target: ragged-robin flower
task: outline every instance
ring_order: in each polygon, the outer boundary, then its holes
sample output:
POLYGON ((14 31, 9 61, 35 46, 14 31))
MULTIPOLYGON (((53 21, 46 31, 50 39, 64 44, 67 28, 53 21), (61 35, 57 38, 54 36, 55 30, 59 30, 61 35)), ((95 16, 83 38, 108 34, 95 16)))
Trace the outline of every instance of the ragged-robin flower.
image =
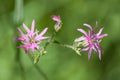
POLYGON ((57 22, 54 26, 55 31, 58 32, 61 28, 62 26, 60 16, 58 16, 54 15, 52 18, 53 20, 57 22))
POLYGON ((102 27, 98 32, 99 33, 95 33, 95 31, 97 27, 97 23, 96 21, 96 25, 93 29, 91 25, 87 24, 82 24, 86 27, 89 28, 89 31, 87 32, 82 29, 77 29, 78 31, 84 34, 85 35, 76 39, 75 38, 75 42, 80 42, 81 44, 84 48, 80 50, 80 52, 87 51, 89 50, 88 55, 88 59, 89 61, 92 51, 93 50, 98 53, 99 58, 101 61, 101 53, 100 40, 106 36, 108 35, 106 34, 101 34, 103 29, 102 27))
POLYGON ((41 50, 41 47, 39 45, 42 41, 43 40, 47 39, 49 37, 44 37, 43 35, 47 32, 48 28, 45 28, 39 35, 38 33, 39 31, 38 30, 34 31, 35 26, 35 22, 33 19, 31 26, 31 31, 23 22, 23 27, 27 33, 25 34, 22 32, 20 28, 17 28, 17 29, 21 36, 17 38, 15 38, 16 40, 21 41, 23 45, 17 47, 20 48, 24 48, 26 53, 28 53, 29 48, 30 50, 30 52, 33 53, 35 49, 40 50, 41 50))

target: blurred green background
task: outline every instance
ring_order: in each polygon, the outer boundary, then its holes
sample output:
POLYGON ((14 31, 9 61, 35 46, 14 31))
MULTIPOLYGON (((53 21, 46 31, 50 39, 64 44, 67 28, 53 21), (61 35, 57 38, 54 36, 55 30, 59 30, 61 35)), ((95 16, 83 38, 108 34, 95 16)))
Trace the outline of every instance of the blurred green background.
POLYGON ((61 43, 68 44, 72 44, 75 38, 81 36, 81 32, 80 34, 76 29, 82 27, 80 28, 84 28, 82 23, 88 23, 94 26, 96 21, 98 21, 99 26, 98 28, 104 27, 103 33, 108 33, 108 37, 104 38, 101 43, 103 50, 102 58, 101 62, 98 58, 98 55, 93 53, 91 57, 90 61, 88 61, 87 56, 87 52, 83 52, 81 57, 75 53, 75 52, 70 49, 66 48, 56 45, 49 45, 47 48, 48 54, 41 57, 39 62, 38 65, 43 72, 47 75, 48 79, 49 80, 120 80, 120 0, 0 0, 0 80, 44 80, 43 76, 42 76, 34 66, 30 60, 27 54, 26 55, 23 49, 21 49, 20 57, 21 63, 20 65, 19 62, 16 56, 16 50, 15 46, 14 46, 16 42, 12 39, 15 37, 16 33, 16 27, 21 27, 22 29, 21 23, 23 22, 30 27, 31 23, 33 19, 36 21, 36 28, 37 28, 41 31, 43 28, 48 27, 49 29, 46 35, 51 35, 53 31, 53 27, 55 23, 51 18, 52 15, 60 15, 62 20, 63 24, 62 28, 55 38, 61 42, 61 43))

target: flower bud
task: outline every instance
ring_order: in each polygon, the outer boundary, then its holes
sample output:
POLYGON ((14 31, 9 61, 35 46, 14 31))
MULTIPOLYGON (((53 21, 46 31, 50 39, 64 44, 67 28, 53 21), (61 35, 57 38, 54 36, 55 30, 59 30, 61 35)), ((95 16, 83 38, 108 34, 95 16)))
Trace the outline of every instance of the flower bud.
POLYGON ((55 16, 55 14, 52 18, 53 20, 57 22, 54 26, 55 31, 57 32, 61 29, 62 25, 60 18, 60 16, 55 16))

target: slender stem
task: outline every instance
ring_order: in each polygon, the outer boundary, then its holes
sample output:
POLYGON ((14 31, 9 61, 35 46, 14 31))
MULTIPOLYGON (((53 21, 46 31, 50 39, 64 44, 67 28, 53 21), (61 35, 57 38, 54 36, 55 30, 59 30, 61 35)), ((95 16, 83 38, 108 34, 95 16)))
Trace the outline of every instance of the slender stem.
MULTIPOLYGON (((42 70, 37 64, 33 64, 34 68, 35 67, 39 74, 43 76, 44 80, 48 80, 48 78, 44 72, 42 70)), ((32 63, 33 63, 32 60, 33 62, 31 55, 28 54, 29 57, 32 63)))
POLYGON ((45 80, 48 80, 48 77, 46 75, 40 68, 37 64, 34 64, 34 66, 38 72, 39 73, 43 76, 45 80))
POLYGON ((17 62, 18 60, 18 64, 19 66, 21 71, 20 71, 22 78, 22 80, 25 80, 25 73, 24 75, 25 72, 20 58, 20 54, 18 53, 19 56, 17 62))
MULTIPOLYGON (((15 6, 13 19, 14 24, 13 22, 14 26, 14 32, 15 36, 14 34, 15 37, 17 35, 16 28, 16 27, 21 25, 23 18, 23 0, 15 0, 15 6)), ((16 52, 14 53, 16 53, 15 60, 15 62, 16 60, 20 68, 20 72, 22 79, 23 80, 25 80, 25 76, 24 72, 25 74, 24 70, 21 60, 20 56, 21 58, 20 49, 17 48, 18 44, 19 46, 19 42, 16 42, 14 47, 15 47, 16 52)))
POLYGON ((78 47, 78 44, 77 46, 73 44, 74 45, 70 45, 62 44, 59 42, 55 40, 51 43, 54 44, 56 44, 63 47, 69 48, 76 52, 78 55, 82 55, 80 53, 80 49, 82 49, 78 47))
MULTIPOLYGON (((36 69, 40 75, 41 74, 44 78, 46 80, 48 80, 48 77, 46 75, 40 68, 37 64, 33 64, 36 69)), ((45 45, 44 48, 45 50, 47 47, 52 41, 56 34, 56 32, 54 32, 51 37, 45 45)), ((29 55, 29 57, 31 61, 32 63, 33 61, 31 55, 29 55)))
POLYGON ((73 49, 73 46, 64 44, 62 44, 58 41, 55 40, 50 43, 55 44, 56 44, 60 46, 73 49))
MULTIPOLYGON (((16 60, 19 65, 21 72, 22 79, 25 80, 25 78, 24 69, 22 64, 21 59, 20 49, 16 47, 20 45, 19 44, 17 41, 14 46, 16 51, 15 52, 16 56, 15 57, 15 62, 16 60)), ((16 31, 14 31, 15 33, 14 34, 16 34, 16 31)), ((17 35, 15 35, 15 36, 16 36, 17 35)))
POLYGON ((15 50, 16 50, 15 54, 16 52, 15 60, 15 62, 16 60, 20 68, 20 73, 22 77, 22 80, 26 80, 25 79, 24 69, 20 58, 21 57, 20 53, 20 49, 17 48, 16 47, 18 46, 18 43, 16 43, 14 47, 16 48, 15 50))
POLYGON ((56 32, 54 32, 51 37, 45 45, 44 48, 45 50, 50 43, 51 43, 54 38, 56 34, 56 32))

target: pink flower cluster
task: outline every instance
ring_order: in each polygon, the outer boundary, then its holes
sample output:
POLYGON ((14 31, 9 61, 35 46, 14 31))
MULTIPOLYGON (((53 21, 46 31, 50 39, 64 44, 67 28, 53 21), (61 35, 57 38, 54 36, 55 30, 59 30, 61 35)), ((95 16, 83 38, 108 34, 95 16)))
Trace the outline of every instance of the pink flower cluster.
POLYGON ((55 31, 58 32, 61 28, 62 27, 61 22, 60 16, 58 16, 54 15, 52 18, 53 20, 57 22, 54 26, 55 31))
POLYGON ((15 38, 16 40, 21 41, 23 45, 17 47, 20 48, 24 48, 26 53, 28 53, 29 48, 31 51, 29 52, 33 53, 35 49, 40 50, 41 49, 39 45, 42 41, 43 40, 45 40, 49 38, 50 37, 44 37, 43 35, 47 32, 48 28, 45 28, 39 35, 38 33, 39 31, 38 30, 34 31, 35 25, 35 21, 33 20, 31 25, 31 29, 29 29, 23 22, 23 27, 26 31, 28 33, 24 34, 19 27, 18 29, 17 27, 19 33, 20 33, 21 36, 17 38, 15 38))
POLYGON ((77 30, 85 35, 76 39, 75 38, 75 42, 82 42, 82 46, 86 47, 82 49, 81 48, 80 52, 84 51, 88 51, 89 49, 88 56, 88 60, 89 60, 93 49, 95 52, 98 52, 99 58, 101 61, 101 53, 100 40, 106 36, 108 35, 106 34, 101 34, 103 29, 102 27, 97 34, 96 32, 95 34, 95 30, 97 27, 97 23, 96 21, 96 25, 93 29, 92 26, 88 24, 84 24, 85 27, 89 28, 89 29, 88 33, 82 29, 79 29, 77 30))

